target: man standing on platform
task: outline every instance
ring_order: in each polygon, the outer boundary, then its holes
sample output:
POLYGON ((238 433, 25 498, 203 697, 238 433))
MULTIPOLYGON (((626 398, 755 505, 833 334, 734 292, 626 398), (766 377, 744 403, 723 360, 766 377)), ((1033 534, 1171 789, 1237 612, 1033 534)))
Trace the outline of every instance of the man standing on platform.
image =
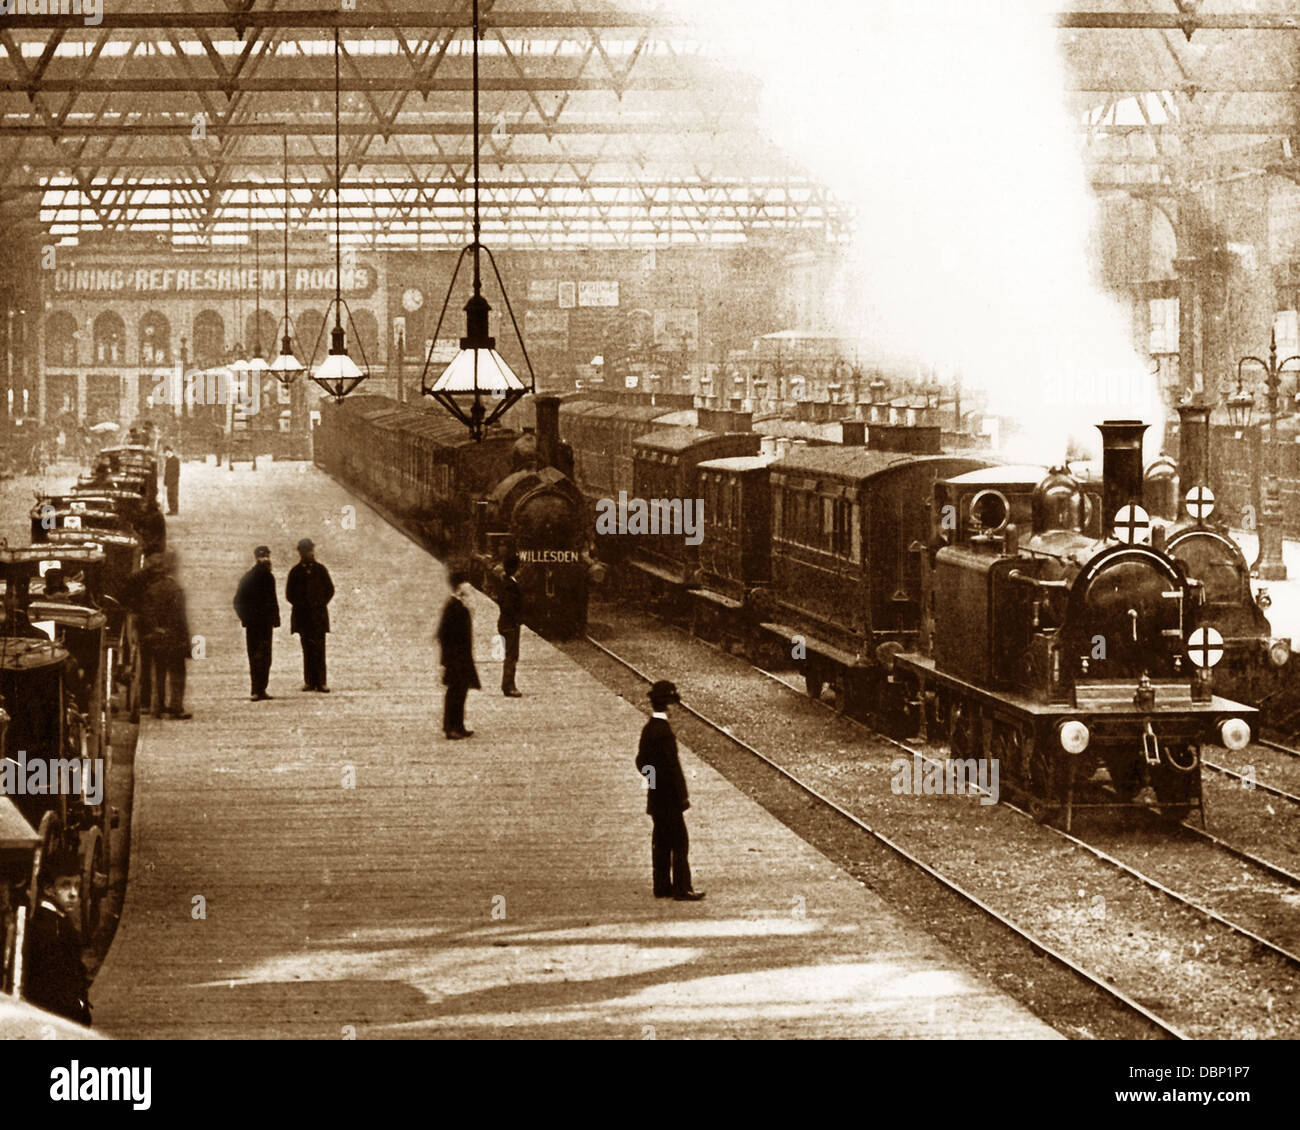
POLYGON ((448 740, 459 740, 473 735, 464 727, 464 707, 469 690, 481 688, 472 653, 472 617, 466 602, 468 598, 468 576, 462 569, 453 569, 448 576, 452 592, 443 609, 435 634, 441 649, 441 663, 444 669, 443 682, 446 687, 444 699, 444 733, 448 740))
POLYGON ((178 515, 178 498, 180 471, 180 460, 171 447, 164 447, 164 481, 168 502, 168 515, 178 515))
POLYGON ((43 863, 40 878, 40 900, 31 922, 28 938, 28 961, 23 994, 30 1003, 88 1027, 91 1023, 87 973, 81 959, 80 918, 80 870, 78 857, 71 852, 55 851, 43 863))
POLYGON ((123 603, 137 618, 137 632, 136 645, 139 651, 137 698, 136 707, 131 716, 133 721, 138 721, 139 710, 149 711, 152 707, 152 671, 154 662, 152 649, 143 626, 144 599, 150 585, 162 575, 163 565, 163 554, 159 552, 146 556, 141 567, 128 577, 123 590, 123 603))
POLYGON ((162 556, 162 569, 150 583, 143 596, 140 617, 140 633, 152 658, 152 677, 153 717, 160 718, 165 714, 182 720, 191 718, 191 714, 184 710, 186 675, 185 663, 189 656, 191 640, 188 622, 185 594, 175 577, 177 563, 175 550, 166 550, 162 556))
POLYGON ((502 675, 502 693, 508 697, 523 697, 515 684, 516 671, 519 653, 523 597, 517 581, 514 576, 519 564, 519 557, 511 551, 503 561, 504 578, 498 602, 499 610, 497 629, 503 640, 505 651, 502 675))
POLYGON ((291 633, 299 634, 303 654, 304 682, 302 690, 328 693, 326 659, 326 636, 330 629, 328 606, 335 592, 328 570, 316 560, 313 540, 304 538, 296 545, 301 559, 289 572, 285 595, 291 606, 291 633))
POLYGON ((706 896, 693 890, 688 860, 688 836, 683 814, 689 805, 686 783, 679 759, 676 740, 668 720, 668 706, 681 703, 674 683, 662 680, 653 684, 649 692, 653 715, 643 728, 636 760, 637 769, 647 780, 647 812, 653 819, 652 842, 653 893, 656 898, 671 897, 678 901, 698 901, 706 896))
POLYGON ((251 682, 250 701, 271 700, 267 688, 272 660, 273 632, 281 623, 269 547, 263 545, 254 548, 255 564, 241 579, 234 600, 234 608, 245 630, 251 682))
POLYGON ((144 500, 139 514, 134 520, 134 528, 145 556, 155 553, 162 553, 166 546, 166 525, 165 518, 155 497, 144 500))

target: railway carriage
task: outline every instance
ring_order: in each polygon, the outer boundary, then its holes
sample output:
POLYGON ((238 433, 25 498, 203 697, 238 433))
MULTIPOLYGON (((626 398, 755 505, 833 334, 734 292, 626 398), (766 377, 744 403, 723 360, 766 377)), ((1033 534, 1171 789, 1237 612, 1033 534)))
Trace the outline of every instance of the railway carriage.
POLYGON ((976 459, 948 456, 915 456, 840 447, 794 448, 771 465, 771 583, 761 610, 755 652, 768 662, 796 662, 811 697, 819 697, 825 685, 834 685, 839 708, 857 713, 872 711, 893 654, 909 642, 920 628, 923 597, 921 554, 930 534, 930 501, 936 481, 983 465, 976 459))
POLYGON ((773 453, 701 461, 699 465, 700 486, 704 503, 697 583, 690 591, 692 633, 746 647, 757 625, 751 615, 759 603, 758 594, 771 584, 771 522, 772 518, 770 468, 773 453))
MULTIPOLYGON (((687 611, 687 591, 696 583, 703 530, 702 491, 699 464, 712 459, 757 455, 761 439, 752 432, 714 432, 699 428, 659 428, 638 438, 633 445, 631 488, 610 496, 610 506, 629 507, 625 530, 615 535, 626 547, 626 567, 622 580, 633 591, 647 593, 652 600, 666 602, 673 611, 687 611), (645 507, 647 529, 639 531, 631 518, 631 507, 645 507)), ((597 523, 597 544, 611 536, 597 523)))

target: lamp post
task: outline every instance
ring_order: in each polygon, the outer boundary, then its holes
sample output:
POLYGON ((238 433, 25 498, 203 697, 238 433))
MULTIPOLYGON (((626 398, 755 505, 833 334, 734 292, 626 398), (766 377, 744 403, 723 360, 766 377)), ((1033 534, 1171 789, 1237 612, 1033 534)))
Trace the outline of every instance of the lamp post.
POLYGON ((1238 363, 1238 391, 1229 401, 1230 418, 1235 400, 1239 411, 1246 406, 1239 398, 1250 396, 1242 389, 1242 368, 1251 362, 1265 371, 1270 421, 1270 456, 1268 473, 1265 477, 1262 521, 1258 522, 1259 552, 1251 570, 1262 580, 1286 580, 1287 570, 1283 556, 1283 534, 1280 489, 1280 447, 1277 434, 1279 395, 1282 374, 1292 362, 1300 363, 1300 355, 1288 357, 1279 364, 1277 358, 1276 329, 1271 334, 1268 362, 1253 356, 1242 357, 1238 363))

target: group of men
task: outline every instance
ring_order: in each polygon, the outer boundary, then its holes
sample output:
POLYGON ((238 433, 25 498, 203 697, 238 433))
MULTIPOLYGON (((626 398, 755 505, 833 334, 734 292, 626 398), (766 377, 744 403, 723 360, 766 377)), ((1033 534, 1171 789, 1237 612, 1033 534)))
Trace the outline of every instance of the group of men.
MULTIPOLYGON (((689 807, 688 792, 668 714, 669 707, 681 703, 677 688, 669 681, 657 681, 648 692, 653 715, 642 730, 635 765, 647 782, 647 813, 652 819, 652 880, 654 897, 696 902, 706 896, 693 888, 688 858, 689 840, 683 812, 689 807)), ((449 572, 450 595, 442 611, 435 635, 440 645, 445 690, 443 726, 447 740, 460 740, 471 736, 464 723, 464 707, 469 690, 481 688, 472 653, 472 616, 468 608, 469 576, 463 569, 455 568, 449 572)), ((520 560, 511 553, 503 561, 504 576, 498 598, 498 631, 504 646, 502 690, 507 697, 521 697, 515 685, 523 607, 522 594, 515 576, 520 560)))
MULTIPOLYGON (((335 591, 328 569, 316 559, 314 541, 303 537, 297 545, 300 561, 289 571, 285 594, 291 606, 290 633, 299 635, 303 657, 304 682, 301 690, 327 694, 326 636, 330 629, 329 606, 335 591)), ((254 549, 254 565, 241 578, 234 599, 234 609, 244 628, 250 673, 250 702, 273 699, 267 690, 272 662, 273 633, 281 621, 269 546, 259 545, 254 549)))
MULTIPOLYGON (((464 709, 469 690, 481 688, 472 652, 472 617, 468 608, 469 576, 463 569, 453 568, 449 574, 451 594, 444 606, 435 634, 440 646, 445 690, 443 718, 444 735, 449 740, 461 740, 473 735, 465 728, 464 709)), ((507 697, 523 697, 515 685, 522 618, 522 595, 515 576, 519 563, 518 555, 510 554, 504 559, 497 628, 503 644, 502 693, 507 697)))

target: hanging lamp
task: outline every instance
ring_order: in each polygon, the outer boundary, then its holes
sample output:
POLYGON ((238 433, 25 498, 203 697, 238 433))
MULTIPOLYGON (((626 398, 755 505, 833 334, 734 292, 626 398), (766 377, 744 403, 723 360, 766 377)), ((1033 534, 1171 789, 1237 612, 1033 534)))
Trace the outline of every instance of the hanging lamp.
POLYGON ((473 147, 474 169, 473 204, 473 240, 460 253, 437 323, 421 377, 421 392, 436 400, 468 427, 473 440, 482 441, 484 428, 497 420, 525 394, 536 389, 530 360, 499 271, 490 250, 480 243, 479 25, 479 1, 473 0, 473 84, 473 147), (474 291, 465 306, 467 330, 456 356, 430 387, 428 378, 442 324, 465 256, 472 253, 474 291), (530 377, 526 386, 495 349, 495 340, 489 333, 489 304, 481 292, 480 252, 486 253, 502 293, 530 377), (484 402, 487 397, 495 402, 490 409, 484 402))
MULTIPOLYGON (((311 379, 339 404, 370 375, 363 348, 357 338, 358 348, 362 349, 362 365, 358 365, 348 353, 343 317, 345 312, 357 339, 355 323, 350 310, 341 295, 341 199, 339 30, 336 24, 334 36, 335 106, 335 181, 334 185, 336 222, 336 294, 326 309, 320 333, 324 334, 331 306, 334 311, 334 325, 330 333, 330 347, 325 359, 311 374, 311 379)), ((312 356, 318 353, 321 341, 319 335, 312 356)))
POLYGON ((294 328, 289 311, 289 242, 290 208, 287 131, 283 137, 284 171, 284 274, 283 278, 284 310, 282 318, 277 327, 277 334, 282 329, 280 352, 270 365, 269 370, 285 388, 291 387, 305 370, 303 363, 298 359, 294 341, 294 328))

